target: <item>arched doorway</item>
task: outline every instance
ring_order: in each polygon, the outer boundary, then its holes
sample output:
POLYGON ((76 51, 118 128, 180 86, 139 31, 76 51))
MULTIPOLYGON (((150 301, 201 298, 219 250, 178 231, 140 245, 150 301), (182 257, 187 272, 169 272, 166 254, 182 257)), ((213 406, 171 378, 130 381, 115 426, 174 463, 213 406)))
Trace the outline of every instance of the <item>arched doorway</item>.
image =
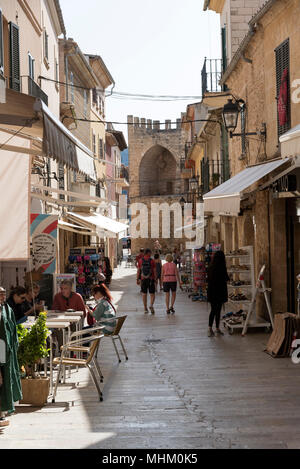
POLYGON ((145 154, 140 164, 139 173, 139 192, 140 196, 159 196, 170 195, 180 193, 180 186, 176 180, 177 168, 176 160, 170 151, 161 145, 153 145, 145 154))

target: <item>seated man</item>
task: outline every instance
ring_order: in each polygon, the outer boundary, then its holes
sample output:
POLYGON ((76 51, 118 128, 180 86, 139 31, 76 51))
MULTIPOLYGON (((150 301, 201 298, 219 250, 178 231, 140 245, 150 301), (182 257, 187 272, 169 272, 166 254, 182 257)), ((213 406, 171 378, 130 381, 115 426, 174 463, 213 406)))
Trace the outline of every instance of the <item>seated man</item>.
POLYGON ((60 287, 60 292, 55 295, 52 307, 53 310, 63 311, 67 311, 68 309, 72 309, 75 311, 82 311, 84 314, 84 319, 86 316, 86 307, 82 297, 79 293, 72 291, 72 281, 67 279, 66 279, 61 282, 60 287))

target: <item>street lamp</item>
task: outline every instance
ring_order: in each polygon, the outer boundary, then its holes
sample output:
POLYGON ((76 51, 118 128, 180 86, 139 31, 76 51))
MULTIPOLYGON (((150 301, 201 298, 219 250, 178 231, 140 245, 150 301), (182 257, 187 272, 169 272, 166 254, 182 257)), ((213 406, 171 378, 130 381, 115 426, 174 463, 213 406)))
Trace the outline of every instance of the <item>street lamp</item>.
POLYGON ((197 177, 193 176, 190 180, 189 183, 189 187, 191 192, 196 192, 198 188, 198 181, 197 177))
POLYGON ((229 98, 228 102, 224 106, 222 114, 223 115, 223 119, 227 132, 234 132, 237 126, 239 111, 240 113, 240 107, 238 102, 233 102, 233 100, 229 98))
POLYGON ((246 104, 244 100, 240 99, 233 102, 233 100, 229 98, 228 103, 224 105, 222 113, 223 117, 224 124, 226 129, 230 134, 230 138, 236 137, 240 137, 244 138, 247 136, 255 136, 253 135, 263 136, 266 140, 266 125, 264 122, 262 125, 262 130, 254 132, 245 132, 245 126, 242 130, 242 133, 233 133, 237 126, 239 113, 243 110, 246 111, 246 104))
POLYGON ((185 208, 186 201, 183 196, 182 196, 179 202, 181 206, 182 210, 182 216, 184 212, 184 206, 185 208))

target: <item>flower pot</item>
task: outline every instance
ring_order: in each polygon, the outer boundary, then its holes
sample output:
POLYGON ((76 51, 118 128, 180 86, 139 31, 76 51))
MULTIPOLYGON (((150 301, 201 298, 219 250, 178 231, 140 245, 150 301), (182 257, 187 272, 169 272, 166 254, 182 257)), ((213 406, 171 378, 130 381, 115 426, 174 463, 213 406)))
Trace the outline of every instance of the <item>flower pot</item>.
POLYGON ((23 398, 20 402, 20 404, 30 404, 37 407, 43 406, 46 402, 49 394, 49 390, 50 382, 49 378, 40 378, 34 379, 26 378, 21 380, 23 398))

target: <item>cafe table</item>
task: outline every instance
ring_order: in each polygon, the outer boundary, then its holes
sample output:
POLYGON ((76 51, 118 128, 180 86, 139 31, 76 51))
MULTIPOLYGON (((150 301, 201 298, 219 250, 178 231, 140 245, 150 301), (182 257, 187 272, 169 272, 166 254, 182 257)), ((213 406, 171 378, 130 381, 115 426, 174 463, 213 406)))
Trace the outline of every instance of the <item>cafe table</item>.
MULTIPOLYGON (((49 330, 50 352, 49 369, 50 367, 50 396, 53 392, 53 343, 52 334, 51 330, 62 330, 63 336, 63 346, 66 342, 66 331, 70 329, 71 322, 67 321, 68 320, 62 321, 57 321, 51 320, 50 322, 47 318, 46 326, 49 330)), ((34 325, 35 321, 35 317, 28 317, 28 320, 21 324, 26 328, 30 328, 34 325)), ((47 375, 47 359, 44 363, 45 371, 45 375, 47 375)), ((63 369, 63 383, 65 383, 65 366, 63 369)))

